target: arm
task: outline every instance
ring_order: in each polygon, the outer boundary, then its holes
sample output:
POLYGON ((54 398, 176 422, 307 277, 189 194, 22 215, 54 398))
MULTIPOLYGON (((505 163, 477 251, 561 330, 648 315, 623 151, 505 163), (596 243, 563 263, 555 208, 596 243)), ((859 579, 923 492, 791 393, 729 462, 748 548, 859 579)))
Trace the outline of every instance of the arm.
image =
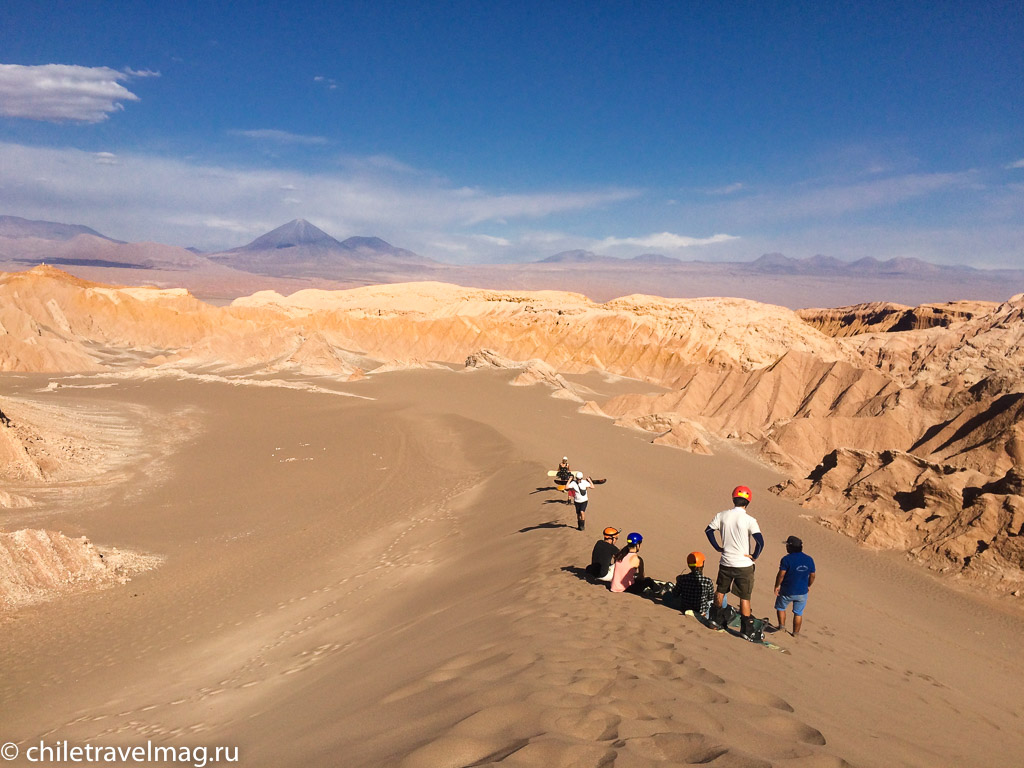
POLYGON ((755 550, 751 558, 752 560, 756 561, 764 547, 764 542, 763 535, 759 532, 752 534, 755 541, 755 550))
POLYGON ((715 530, 709 526, 705 529, 705 533, 712 547, 719 553, 723 552, 723 549, 718 545, 715 534, 715 530))
POLYGON ((777 574, 774 589, 774 593, 777 597, 780 593, 780 587, 786 573, 786 570, 780 569, 777 574))
POLYGON ((641 580, 645 577, 645 573, 644 562, 643 558, 637 555, 638 565, 637 576, 637 580, 641 580))
POLYGON ((809 587, 814 584, 815 578, 815 573, 813 572, 809 575, 808 586, 809 587))

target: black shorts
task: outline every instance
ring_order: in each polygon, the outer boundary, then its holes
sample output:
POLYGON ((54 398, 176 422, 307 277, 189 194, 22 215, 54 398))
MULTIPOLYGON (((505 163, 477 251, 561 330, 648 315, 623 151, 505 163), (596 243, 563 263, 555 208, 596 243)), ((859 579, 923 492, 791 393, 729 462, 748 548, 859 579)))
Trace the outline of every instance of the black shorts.
POLYGON ((750 600, 753 588, 755 569, 754 565, 742 568, 720 565, 716 586, 716 592, 727 595, 732 589, 734 594, 742 600, 750 600))
POLYGON ((575 509, 577 514, 579 515, 585 512, 587 508, 588 501, 579 502, 574 500, 575 509))

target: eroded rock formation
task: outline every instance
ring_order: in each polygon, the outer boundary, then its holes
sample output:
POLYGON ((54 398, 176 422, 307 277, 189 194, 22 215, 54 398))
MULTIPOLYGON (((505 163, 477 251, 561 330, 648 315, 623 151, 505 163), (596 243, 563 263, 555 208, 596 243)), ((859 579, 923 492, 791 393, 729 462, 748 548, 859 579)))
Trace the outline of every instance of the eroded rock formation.
MULTIPOLYGON (((584 412, 616 418, 622 425, 648 430, 653 441, 707 454, 721 438, 741 441, 792 477, 775 490, 817 511, 828 524, 875 546, 905 550, 930 566, 1018 591, 1023 568, 1020 478, 1024 465, 1024 295, 997 305, 968 302, 912 308, 882 305, 800 312, 738 299, 671 300, 636 295, 597 305, 579 294, 480 290, 435 283, 375 286, 336 292, 305 290, 287 297, 264 291, 221 308, 205 305, 182 291, 112 288, 77 280, 49 267, 0 276, 0 370, 187 372, 191 375, 231 374, 237 378, 274 371, 357 378, 388 361, 381 370, 432 362, 519 368, 518 384, 544 383, 564 397, 581 400, 586 396, 561 375, 596 370, 645 380, 668 388, 664 395, 630 395, 581 406, 584 412)), ((0 446, 6 461, 16 464, 18 451, 0 446)))
POLYGON ((127 582, 133 574, 153 567, 160 561, 157 557, 112 549, 99 549, 85 538, 71 538, 57 532, 34 529, 27 529, 8 533, 0 533, 0 609, 16 607, 49 599, 56 596, 81 589, 127 582))

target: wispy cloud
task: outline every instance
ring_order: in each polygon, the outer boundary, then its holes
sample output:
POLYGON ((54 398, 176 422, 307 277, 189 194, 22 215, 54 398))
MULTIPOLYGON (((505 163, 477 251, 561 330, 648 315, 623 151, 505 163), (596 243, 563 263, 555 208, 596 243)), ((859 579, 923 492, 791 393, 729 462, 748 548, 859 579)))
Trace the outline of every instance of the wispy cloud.
POLYGON ((503 247, 510 247, 513 243, 506 238, 483 234, 479 234, 470 236, 474 239, 487 245, 503 247))
POLYGON ((978 182, 977 174, 971 171, 951 173, 909 174, 876 179, 864 182, 815 182, 782 189, 773 189, 754 195, 713 204, 717 217, 743 224, 843 217, 848 214, 874 210, 926 197, 932 194, 956 188, 965 188, 978 182))
POLYGON ((1020 169, 1024 168, 1024 159, 1020 159, 1007 165, 1006 168, 1009 169, 1020 169))
POLYGON ((706 190, 706 194, 716 196, 724 196, 733 194, 742 190, 746 187, 742 182, 737 182, 732 184, 716 188, 706 190))
POLYGON ((556 213, 599 208, 605 205, 635 198, 640 195, 639 190, 627 189, 613 189, 593 191, 495 195, 478 189, 461 188, 451 191, 458 204, 460 223, 470 226, 490 221, 504 222, 512 218, 539 218, 556 213))
POLYGON ((717 234, 704 238, 698 238, 675 234, 670 232, 663 232, 641 237, 621 238, 609 237, 597 242, 594 247, 609 249, 625 246, 670 250, 710 245, 740 239, 736 236, 725 234, 717 234))
POLYGON ((90 67, 54 64, 32 66, 0 64, 0 115, 40 121, 97 123, 108 119, 110 113, 123 109, 123 102, 140 99, 120 83, 134 76, 159 76, 154 72, 119 71, 106 67, 90 67))
POLYGON ((336 161, 340 167, 348 171, 376 173, 405 174, 426 176, 425 172, 389 155, 383 154, 377 154, 369 156, 360 156, 344 154, 337 157, 336 161))
POLYGON ((323 76, 316 76, 313 78, 314 82, 323 84, 328 90, 336 90, 338 86, 336 81, 334 78, 330 78, 323 76))
POLYGON ((118 160, 115 154, 108 152, 97 152, 93 154, 96 164, 105 165, 118 165, 118 160))
POLYGON ((229 135, 233 135, 260 141, 268 141, 282 144, 301 145, 325 145, 329 143, 327 137, 303 135, 275 129, 253 129, 249 130, 234 130, 228 131, 229 135))
MULTIPOLYGON (((637 191, 616 189, 510 194, 496 194, 481 188, 456 187, 428 174, 354 173, 341 169, 318 173, 271 169, 231 168, 145 155, 118 153, 116 163, 96 173, 97 154, 77 150, 45 148, 0 142, 0 196, 8 213, 53 221, 55 210, 69 223, 84 223, 122 239, 152 240, 213 250, 235 246, 297 216, 319 222, 334 236, 378 235, 416 250, 477 225, 541 220, 554 214, 599 209, 613 202, 637 196, 637 191)), ((473 253, 503 248, 504 232, 489 235, 465 234, 454 238, 469 245, 473 253)))

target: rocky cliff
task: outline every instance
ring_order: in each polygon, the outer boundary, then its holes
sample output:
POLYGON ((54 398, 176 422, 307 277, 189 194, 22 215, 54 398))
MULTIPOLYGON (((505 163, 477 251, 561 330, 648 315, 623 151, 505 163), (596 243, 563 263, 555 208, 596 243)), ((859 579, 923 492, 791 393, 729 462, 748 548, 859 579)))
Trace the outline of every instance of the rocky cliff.
POLYGON ((183 291, 109 287, 77 280, 49 267, 0 276, 0 369, 14 371, 177 370, 238 376, 282 370, 355 379, 388 361, 384 370, 431 361, 524 367, 518 383, 541 382, 572 399, 586 397, 560 374, 598 370, 658 383, 669 390, 657 396, 628 395, 584 408, 649 432, 653 441, 707 454, 719 438, 741 441, 791 477, 773 490, 815 510, 828 524, 873 546, 901 549, 930 566, 1018 593, 1024 583, 1024 503, 1020 479, 1024 470, 1024 295, 996 305, 976 302, 911 308, 883 304, 800 312, 739 299, 665 299, 635 295, 600 304, 572 293, 492 291, 434 283, 374 286, 344 291, 304 290, 287 297, 265 291, 218 308, 201 303, 183 291))

